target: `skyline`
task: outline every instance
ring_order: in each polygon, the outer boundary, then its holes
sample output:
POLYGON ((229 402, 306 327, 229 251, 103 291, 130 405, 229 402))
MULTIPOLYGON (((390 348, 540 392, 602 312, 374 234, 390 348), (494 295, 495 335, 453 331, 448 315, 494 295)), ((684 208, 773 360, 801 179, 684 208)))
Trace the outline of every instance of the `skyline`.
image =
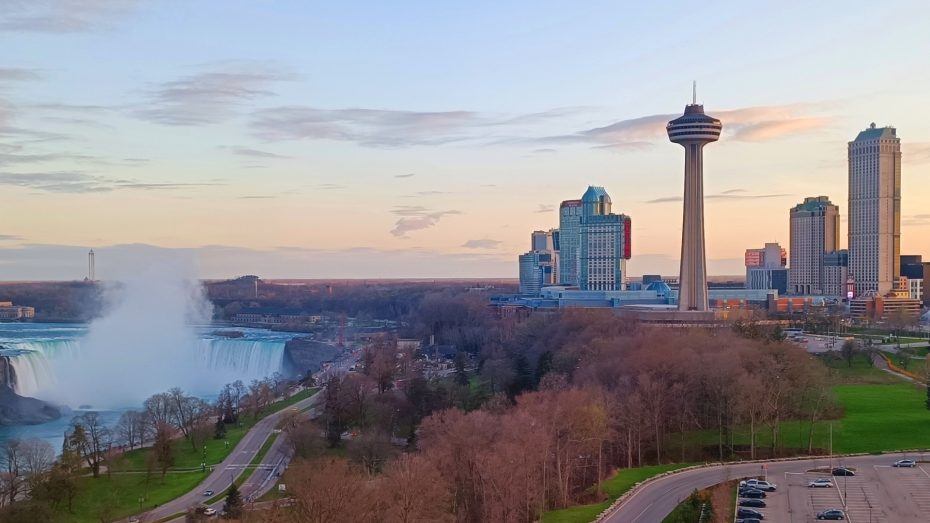
POLYGON ((614 211, 632 216, 634 244, 629 274, 677 274, 681 182, 680 149, 665 138, 665 124, 690 100, 691 79, 697 79, 705 109, 726 124, 721 139, 705 158, 705 215, 709 274, 742 274, 744 249, 769 240, 788 244, 788 210, 806 197, 825 195, 840 205, 842 249, 846 247, 847 143, 871 123, 896 126, 903 141, 902 254, 930 254, 927 174, 930 169, 930 123, 921 113, 930 84, 923 54, 930 40, 921 30, 928 8, 918 1, 840 10, 833 2, 815 6, 751 8, 726 2, 726 17, 709 21, 709 37, 696 42, 674 33, 689 26, 685 8, 620 7, 592 1, 566 14, 550 2, 438 7, 418 1, 391 7, 366 2, 333 6, 260 6, 247 2, 204 3, 74 0, 12 3, 0 19, 0 45, 20 51, 0 61, 0 205, 7 211, 0 229, 0 280, 81 278, 86 271, 86 252, 97 251, 97 276, 106 279, 134 260, 151 259, 150 244, 194 258, 205 278, 251 273, 271 278, 516 277, 515 258, 527 249, 526 231, 558 227, 558 203, 590 185, 604 185, 614 197, 614 211), (894 40, 875 33, 874 28, 894 22, 894 40), (816 22, 827 15, 837 22, 824 32, 816 22), (700 65, 681 60, 685 52, 703 56, 700 65))

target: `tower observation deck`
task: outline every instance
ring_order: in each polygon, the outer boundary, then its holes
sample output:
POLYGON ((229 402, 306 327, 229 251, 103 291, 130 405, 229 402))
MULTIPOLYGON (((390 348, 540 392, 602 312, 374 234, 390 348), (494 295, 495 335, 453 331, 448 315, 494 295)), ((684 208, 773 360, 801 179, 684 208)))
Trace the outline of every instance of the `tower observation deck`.
POLYGON ((718 140, 722 129, 721 121, 705 114, 702 105, 697 103, 695 94, 694 103, 686 106, 683 116, 670 121, 667 126, 667 131, 670 141, 685 147, 684 191, 681 260, 679 281, 678 310, 683 311, 708 311, 708 300, 703 210, 703 147, 707 144, 718 140))

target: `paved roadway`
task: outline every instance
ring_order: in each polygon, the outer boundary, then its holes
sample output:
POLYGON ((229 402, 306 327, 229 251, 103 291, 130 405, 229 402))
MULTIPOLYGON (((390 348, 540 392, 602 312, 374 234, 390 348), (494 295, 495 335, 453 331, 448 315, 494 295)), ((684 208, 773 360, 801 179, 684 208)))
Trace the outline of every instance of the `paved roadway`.
MULTIPOLYGON (((761 465, 757 463, 732 463, 681 472, 658 479, 644 486, 601 521, 612 523, 653 523, 662 521, 679 503, 685 499, 696 489, 701 490, 729 480, 762 475, 761 465)), ((812 468, 831 465, 830 457, 817 457, 819 458, 767 463, 767 473, 770 478, 784 478, 786 473, 803 472, 812 468)), ((838 458, 833 456, 832 463, 835 467, 841 462, 846 466, 855 468, 884 466, 898 459, 913 457, 913 454, 901 453, 838 458)), ((799 517, 793 521, 806 521, 808 519, 799 517)))
MULTIPOLYGON (((232 452, 221 464, 215 466, 213 472, 193 490, 184 495, 136 517, 141 522, 152 522, 185 511, 190 507, 203 502, 208 498, 202 494, 207 490, 213 490, 216 494, 223 493, 252 460, 262 447, 267 437, 271 435, 279 421, 293 409, 304 410, 312 407, 323 395, 318 393, 311 397, 300 401, 292 406, 265 417, 249 430, 232 452)), ((283 437, 278 437, 275 442, 263 458, 259 468, 242 488, 243 497, 252 495, 256 498, 274 486, 273 474, 282 470, 289 458, 283 437)), ((222 500, 213 506, 219 510, 223 504, 222 500)))

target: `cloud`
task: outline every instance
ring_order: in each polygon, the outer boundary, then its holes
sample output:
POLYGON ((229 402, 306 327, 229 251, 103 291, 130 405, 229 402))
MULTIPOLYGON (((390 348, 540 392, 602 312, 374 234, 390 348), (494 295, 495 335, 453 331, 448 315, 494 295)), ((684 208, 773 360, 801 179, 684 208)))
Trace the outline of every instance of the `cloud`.
POLYGON ((532 152, 538 154, 550 154, 555 153, 558 151, 556 149, 550 148, 539 148, 534 150, 530 152, 532 152))
POLYGON ((408 173, 406 174, 394 175, 394 178, 410 178, 416 175, 413 173, 408 173))
POLYGON ((437 145, 467 139, 462 133, 467 129, 484 122, 477 113, 465 111, 427 112, 355 108, 345 109, 323 109, 301 106, 286 106, 257 111, 253 116, 250 126, 256 135, 267 140, 295 140, 300 139, 350 141, 365 146, 437 145))
POLYGON ((241 196, 237 198, 239 199, 273 199, 277 198, 275 196, 261 195, 247 195, 245 196, 241 196))
POLYGON ((4 234, 0 234, 0 241, 18 241, 23 240, 23 238, 19 236, 15 235, 4 234))
POLYGON ((402 197, 407 198, 416 198, 430 196, 452 194, 452 193, 448 191, 430 190, 424 191, 418 191, 414 193, 405 195, 402 197))
POLYGON ((188 126, 214 124, 226 121, 235 116, 240 107, 258 98, 275 94, 267 88, 271 83, 289 80, 293 78, 290 74, 262 65, 239 65, 223 67, 188 76, 158 85, 148 93, 148 99, 144 105, 132 112, 136 117, 155 123, 169 125, 188 126))
POLYGON ((554 205, 546 204, 538 204, 538 207, 536 211, 533 212, 538 213, 550 213, 555 211, 555 207, 554 205))
POLYGON ((925 214, 918 214, 905 216, 902 221, 902 226, 917 227, 928 225, 930 225, 930 214, 923 213, 925 214))
POLYGON ((921 164, 930 162, 930 143, 924 142, 908 142, 902 144, 902 155, 906 162, 916 164, 921 164))
MULTIPOLYGON (((762 106, 719 111, 709 111, 712 115, 722 121, 725 136, 733 140, 754 142, 772 140, 804 133, 825 127, 832 123, 832 118, 810 115, 809 113, 823 109, 812 104, 790 104, 779 106, 762 106)), ((655 114, 623 120, 607 125, 579 131, 572 134, 551 136, 535 139, 535 143, 562 144, 586 144, 603 149, 641 149, 657 142, 667 142, 666 124, 681 114, 655 114)))
POLYGON ((65 153, 22 154, 12 154, 0 152, 0 165, 41 163, 59 161, 64 160, 78 162, 86 162, 103 163, 100 159, 93 156, 65 153))
POLYGON ((328 183, 316 185, 314 189, 323 190, 338 190, 343 189, 346 187, 343 185, 328 183))
POLYGON ((498 245, 502 243, 501 241, 490 239, 473 239, 465 242, 461 247, 472 249, 495 249, 498 245))
MULTIPOLYGON (((704 195, 705 200, 752 200, 785 197, 793 195, 780 193, 776 194, 741 194, 747 192, 743 189, 732 189, 718 194, 704 195)), ((645 203, 650 204, 678 202, 683 201, 683 197, 679 196, 667 196, 645 201, 645 203)))
POLYGON ((5 0, 3 4, 3 12, 0 16, 0 31, 12 31, 58 33, 68 33, 89 31, 103 27, 107 27, 112 20, 130 13, 140 4, 139 0, 5 0))
POLYGON ((108 192, 118 190, 165 190, 218 185, 218 183, 146 183, 133 180, 112 178, 94 175, 79 171, 55 171, 51 172, 16 173, 6 172, 0 172, 0 185, 14 186, 54 193, 64 193, 77 194, 101 192, 108 192))
POLYGON ((20 68, 10 68, 0 67, 0 83, 15 81, 30 81, 39 79, 40 75, 33 70, 20 68))
POLYGON ((293 157, 246 147, 232 146, 228 148, 236 155, 256 158, 281 159, 288 159, 293 157))
POLYGON ((394 228, 390 231, 392 235, 401 238, 406 238, 409 232, 430 228, 438 224, 444 216, 461 214, 458 210, 434 211, 421 206, 397 206, 390 212, 400 217, 396 222, 394 228))

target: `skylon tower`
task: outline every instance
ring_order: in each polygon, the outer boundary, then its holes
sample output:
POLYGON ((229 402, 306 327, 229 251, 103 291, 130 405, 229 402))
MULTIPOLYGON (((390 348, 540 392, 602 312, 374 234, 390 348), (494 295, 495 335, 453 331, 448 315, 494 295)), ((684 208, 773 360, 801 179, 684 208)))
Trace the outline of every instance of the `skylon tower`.
POLYGON ((671 142, 682 145, 685 149, 683 216, 678 306, 679 311, 707 311, 708 307, 703 202, 703 147, 707 144, 718 140, 722 129, 721 121, 704 114, 703 105, 697 103, 695 86, 692 104, 686 106, 683 116, 670 121, 667 126, 667 132, 671 142))

